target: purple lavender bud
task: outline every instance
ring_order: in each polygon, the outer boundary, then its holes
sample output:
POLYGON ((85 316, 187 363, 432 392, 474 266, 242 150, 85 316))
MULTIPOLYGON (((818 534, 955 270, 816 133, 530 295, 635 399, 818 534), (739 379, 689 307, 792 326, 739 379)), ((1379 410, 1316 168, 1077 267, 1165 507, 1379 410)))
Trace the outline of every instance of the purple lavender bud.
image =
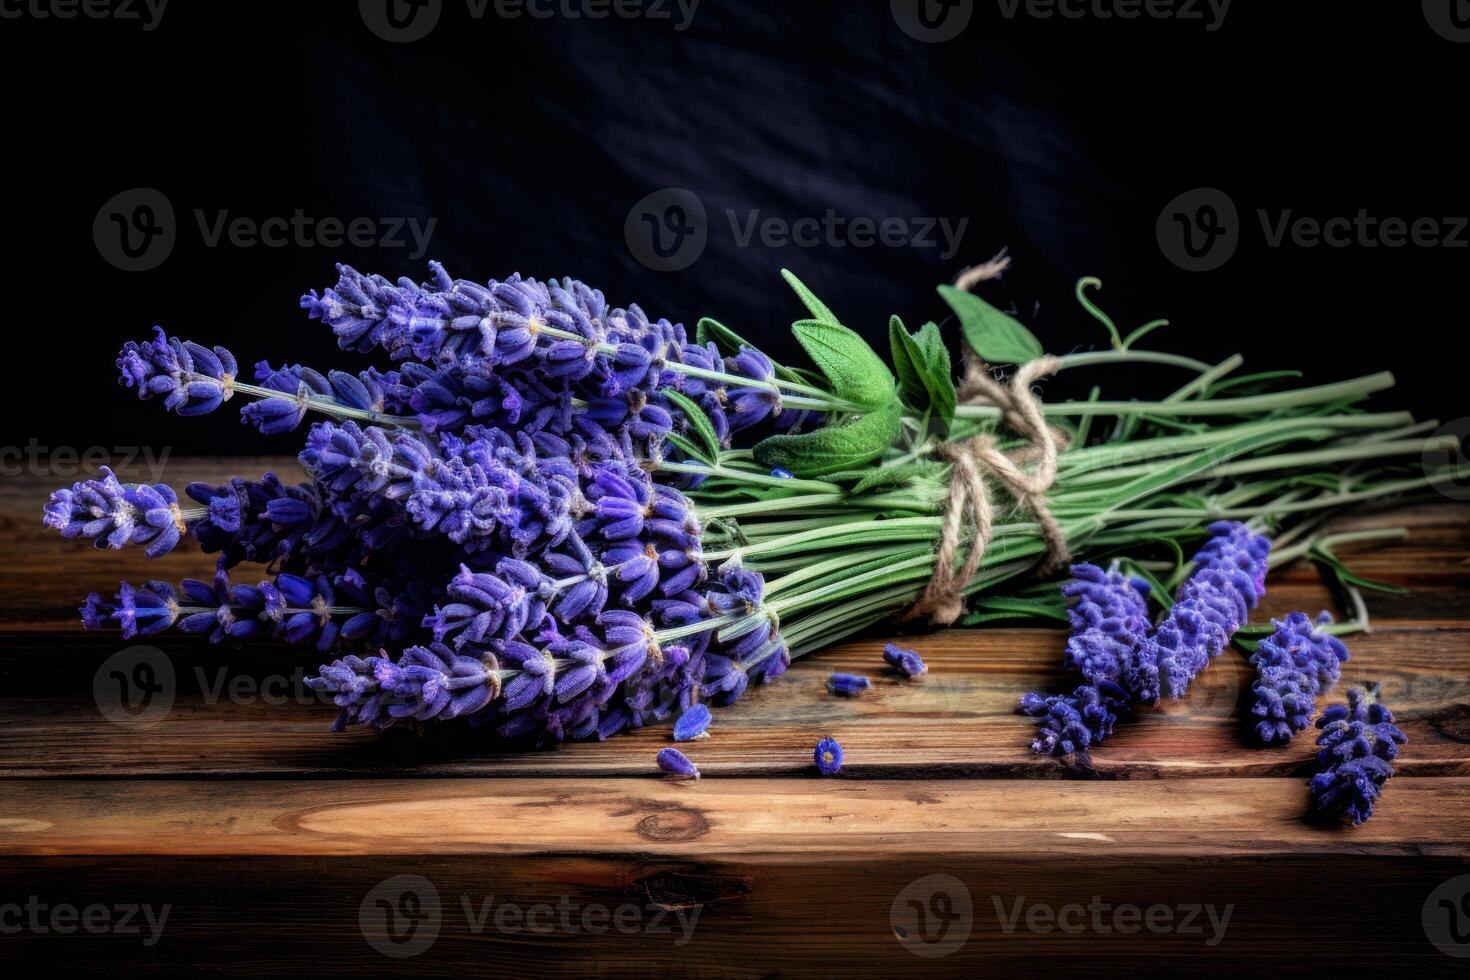
POLYGON ((927 673, 928 667, 918 653, 912 649, 904 648, 892 643, 887 643, 884 648, 883 655, 884 660, 893 668, 907 678, 911 679, 927 673))
POLYGON ((834 673, 829 678, 826 684, 827 689, 830 693, 842 696, 854 696, 868 690, 872 686, 869 678, 865 676, 841 673, 834 673))
POLYGON ((1309 786, 1314 805, 1320 812, 1330 815, 1346 815, 1356 826, 1370 818, 1384 784, 1395 773, 1391 763, 1398 756, 1398 747, 1408 741, 1403 732, 1395 726, 1392 713, 1375 699, 1375 693, 1356 688, 1348 691, 1348 704, 1328 706, 1316 723, 1323 733, 1317 738, 1319 772, 1312 777, 1309 786))
POLYGON ((682 713, 673 728, 673 738, 677 741, 685 741, 698 738, 707 737, 706 730, 711 720, 711 715, 707 706, 702 703, 696 703, 682 713))
POLYGON ((820 774, 828 776, 835 775, 840 771, 843 763, 843 749, 836 739, 826 736, 817 742, 813 754, 814 762, 820 774))
POLYGON ((693 762, 678 750, 671 747, 667 747, 660 750, 656 756, 656 763, 660 769, 678 779, 686 779, 699 780, 700 772, 693 762))

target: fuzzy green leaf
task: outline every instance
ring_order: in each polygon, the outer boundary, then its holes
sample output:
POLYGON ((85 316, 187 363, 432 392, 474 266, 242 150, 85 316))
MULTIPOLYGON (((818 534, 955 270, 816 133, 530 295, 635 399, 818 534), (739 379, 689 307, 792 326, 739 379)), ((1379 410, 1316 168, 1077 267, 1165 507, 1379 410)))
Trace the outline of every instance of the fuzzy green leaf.
POLYGON ((884 363, 863 338, 843 325, 816 320, 801 320, 793 324, 792 330, 798 341, 821 370, 836 396, 874 410, 894 400, 895 380, 884 363))
POLYGON ((937 326, 931 322, 927 324, 916 334, 909 334, 898 316, 890 318, 890 343, 899 380, 899 391, 904 403, 920 413, 928 413, 942 431, 946 430, 953 417, 957 400, 956 390, 951 375, 951 363, 937 326))
POLYGON ((994 307, 977 296, 948 285, 942 285, 937 288, 941 296, 956 314, 967 343, 985 362, 993 364, 1022 364, 1042 356, 1044 352, 1041 344, 1031 332, 1014 318, 994 307))
POLYGON ((851 493, 858 494, 877 489, 902 485, 912 480, 934 475, 944 469, 943 463, 924 460, 916 460, 908 463, 876 468, 871 470, 851 488, 851 493))
POLYGON ((782 276, 795 292, 810 312, 813 318, 821 322, 833 325, 840 325, 840 322, 833 312, 790 270, 782 269, 782 276))
POLYGON ((893 446, 901 430, 901 407, 896 400, 891 400, 883 406, 866 414, 804 434, 771 436, 757 444, 754 450, 755 459, 764 467, 782 468, 799 477, 812 477, 855 468, 876 459, 893 446))

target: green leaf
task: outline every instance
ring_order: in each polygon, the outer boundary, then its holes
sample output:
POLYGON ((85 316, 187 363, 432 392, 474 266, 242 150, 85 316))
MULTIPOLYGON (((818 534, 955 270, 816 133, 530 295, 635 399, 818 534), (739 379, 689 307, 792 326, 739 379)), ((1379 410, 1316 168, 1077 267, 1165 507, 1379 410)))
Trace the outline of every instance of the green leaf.
POLYGON ((811 319, 794 322, 792 330, 798 341, 824 374, 836 396, 874 410, 894 400, 895 380, 882 360, 860 335, 840 324, 811 319))
POLYGON ((840 322, 833 312, 790 270, 782 269, 782 275, 810 312, 813 318, 821 322, 833 325, 840 325, 840 322))
POLYGON ((719 437, 711 421, 699 405, 682 393, 671 388, 665 388, 660 391, 665 397, 681 410, 690 425, 690 430, 703 446, 706 460, 718 460, 721 450, 719 437))
POLYGON ((1032 333, 1015 319, 992 306, 979 297, 948 285, 942 285, 937 288, 941 296, 956 314, 967 343, 985 362, 993 364, 1022 364, 1042 356, 1044 351, 1041 344, 1032 333))
POLYGON ((755 459, 763 466, 784 469, 799 477, 811 477, 852 469, 876 459, 893 446, 901 430, 902 408, 895 399, 869 413, 804 434, 771 436, 757 444, 754 450, 755 459))
POLYGON ((898 316, 890 318, 889 333, 893 359, 898 374, 900 395, 904 403, 920 413, 927 413, 939 422, 940 430, 946 430, 953 417, 957 399, 956 391, 951 375, 951 363, 937 326, 931 322, 925 325, 918 334, 909 334, 898 316))

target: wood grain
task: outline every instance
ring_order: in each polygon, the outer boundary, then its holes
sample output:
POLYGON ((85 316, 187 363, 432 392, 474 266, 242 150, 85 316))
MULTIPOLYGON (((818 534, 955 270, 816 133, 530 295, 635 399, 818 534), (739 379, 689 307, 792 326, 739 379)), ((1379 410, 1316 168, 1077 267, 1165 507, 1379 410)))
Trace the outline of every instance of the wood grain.
MULTIPOLYGON (((1234 651, 1210 666, 1185 702, 1144 711, 1095 754, 1098 771, 1088 780, 1028 751, 1029 723, 1013 711, 1019 694, 1074 684, 1058 667, 1062 630, 1025 626, 911 636, 932 672, 914 683, 880 674, 880 638, 860 639, 799 661, 784 678, 717 712, 712 737, 688 748, 706 777, 694 785, 659 779, 651 758, 668 740, 666 728, 540 752, 506 753, 448 731, 330 734, 331 709, 299 685, 317 664, 312 654, 271 644, 209 647, 165 637, 155 643, 171 677, 172 708, 146 725, 110 720, 93 689, 104 663, 126 644, 77 628, 76 599, 119 580, 207 573, 209 560, 186 551, 147 564, 135 553, 95 553, 39 527, 40 506, 56 477, 0 479, 0 528, 9 570, 0 581, 0 930, 11 902, 172 906, 156 946, 136 934, 20 930, 0 936, 0 960, 57 969, 122 969, 157 974, 482 974, 806 976, 1064 970, 1098 974, 1281 969, 1286 962, 1463 976, 1424 933, 1425 902, 1436 886, 1470 872, 1470 512, 1435 505, 1341 522, 1389 521, 1410 528, 1408 540, 1341 549, 1360 574, 1408 588, 1406 595, 1370 595, 1375 632, 1354 638, 1345 683, 1380 682, 1410 738, 1399 774, 1372 822, 1353 829, 1308 820, 1304 782, 1314 749, 1307 736, 1271 751, 1251 747, 1239 724, 1252 673, 1234 651), (440 931, 412 960, 388 957, 368 938, 361 909, 401 874, 428 880, 441 901, 440 931), (1206 931, 1043 927, 1045 915, 1097 897, 1109 907, 1168 908, 1231 907, 1229 926, 1213 945, 1206 931), (633 929, 502 927, 478 914, 539 906, 637 911, 633 929), (842 740, 848 761, 836 780, 815 776, 810 746, 827 733, 842 740), (926 956, 945 944, 957 891, 931 875, 957 880, 970 900, 970 933, 941 957, 926 956), (874 675, 875 689, 851 701, 827 695, 823 681, 837 670, 874 675), (1040 907, 1036 924, 1009 915, 1040 907), (687 938, 676 919, 699 914, 687 938), (921 909, 929 930, 911 935, 921 909)), ((1303 562, 1274 572, 1261 617, 1334 605, 1313 567, 1303 562)), ((293 460, 171 460, 152 481, 218 480, 231 473, 293 472, 293 460)))

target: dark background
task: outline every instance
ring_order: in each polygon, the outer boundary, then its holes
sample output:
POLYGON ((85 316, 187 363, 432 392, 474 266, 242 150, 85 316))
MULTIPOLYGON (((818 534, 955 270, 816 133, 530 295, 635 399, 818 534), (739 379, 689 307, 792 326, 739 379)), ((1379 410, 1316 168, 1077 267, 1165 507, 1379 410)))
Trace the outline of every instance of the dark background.
MULTIPOLYGON (((230 346, 245 366, 261 358, 361 367, 295 306, 300 292, 332 284, 336 260, 391 276, 423 277, 428 257, 466 278, 576 275, 625 303, 690 324, 711 314, 782 354, 797 307, 777 271, 793 268, 852 326, 878 339, 893 311, 913 325, 946 314, 933 287, 1007 245, 1016 265, 983 295, 1016 309, 1054 353, 1107 343, 1070 296, 1079 275, 1103 278, 1102 302, 1125 329, 1159 316, 1174 323, 1149 343, 1213 360, 1240 350, 1251 369, 1300 368, 1320 382, 1392 367, 1405 383, 1393 398, 1425 415, 1460 416, 1467 248, 1267 247, 1256 209, 1313 217, 1446 218, 1466 215, 1463 99, 1470 49, 1436 34, 1419 3, 1236 0, 1216 31, 1200 20, 1003 17, 998 0, 975 0, 967 28, 946 43, 921 43, 902 30, 887 0, 701 1, 688 25, 670 0, 655 17, 471 17, 464 0, 446 0, 434 31, 413 43, 389 43, 371 32, 354 0, 232 3, 173 0, 151 32, 138 21, 9 17, 0 21, 0 74, 7 96, 5 263, 10 360, 4 445, 167 446, 176 451, 295 451, 301 435, 263 441, 228 411, 193 421, 170 416, 115 386, 111 360, 118 345, 162 323, 172 334, 230 346), (437 218, 427 256, 413 259, 410 247, 207 247, 194 210, 234 217, 437 218), (725 215, 820 219, 830 209, 845 217, 969 220, 957 255, 934 246, 741 247, 725 215), (1240 209, 1238 252, 1215 272, 1184 272, 1162 252, 1154 226, 1170 199, 1199 186, 1224 189, 1240 209), (94 239, 93 222, 109 197, 139 186, 161 190, 176 211, 176 244, 157 268, 127 273, 108 263, 94 239), (708 246, 679 272, 640 265, 624 236, 630 208, 668 186, 691 189, 708 212, 708 246)), ((1152 396, 1182 379, 1158 371, 1098 377, 1111 397, 1152 396)))

